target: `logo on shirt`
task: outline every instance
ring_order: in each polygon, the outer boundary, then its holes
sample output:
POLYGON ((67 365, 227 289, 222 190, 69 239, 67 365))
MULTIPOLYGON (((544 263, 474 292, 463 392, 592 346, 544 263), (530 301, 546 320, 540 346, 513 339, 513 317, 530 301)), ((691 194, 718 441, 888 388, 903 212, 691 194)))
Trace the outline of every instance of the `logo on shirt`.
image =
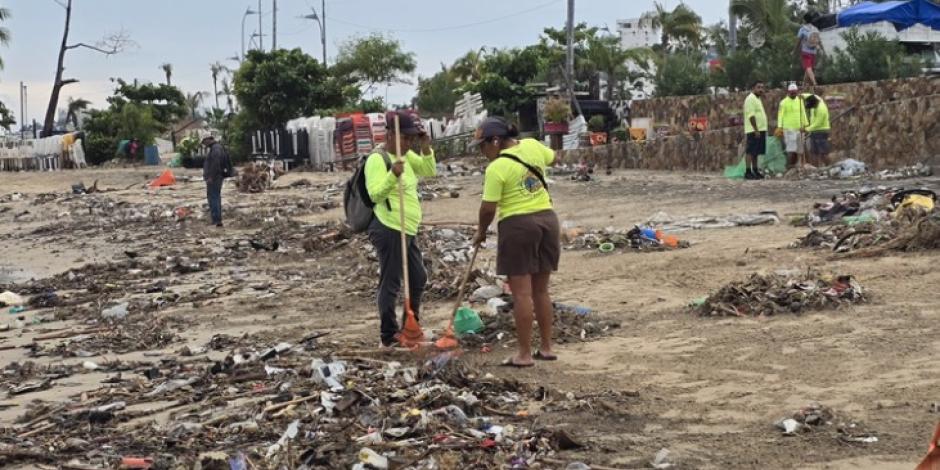
POLYGON ((527 172, 527 173, 522 182, 524 188, 528 193, 533 194, 544 188, 543 187, 542 182, 538 177, 531 172, 527 172))

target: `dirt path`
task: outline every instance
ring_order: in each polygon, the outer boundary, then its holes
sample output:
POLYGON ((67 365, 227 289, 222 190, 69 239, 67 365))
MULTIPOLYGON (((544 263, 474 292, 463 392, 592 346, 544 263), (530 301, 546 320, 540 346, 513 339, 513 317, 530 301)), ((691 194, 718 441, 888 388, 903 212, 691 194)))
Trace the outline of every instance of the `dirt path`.
MULTIPOLYGON (((869 259, 832 260, 826 252, 785 248, 806 230, 785 224, 678 232, 692 247, 670 252, 604 254, 566 250, 552 287, 555 300, 583 305, 623 323, 612 335, 596 341, 561 345, 559 363, 541 363, 533 369, 512 372, 493 366, 512 349, 470 354, 467 359, 494 374, 581 395, 612 391, 626 394, 608 408, 546 412, 538 419, 575 431, 591 445, 564 458, 626 468, 647 467, 654 453, 666 447, 679 468, 910 468, 920 459, 939 415, 931 413, 931 404, 940 400, 940 342, 936 342, 940 313, 936 298, 940 253, 899 254, 869 259), (853 276, 872 293, 870 303, 833 311, 764 318, 698 318, 684 308, 690 301, 751 273, 810 268, 853 276), (878 443, 841 443, 833 429, 784 438, 772 423, 813 401, 821 403, 875 431, 878 443)), ((280 188, 304 177, 315 185, 246 196, 226 187, 223 198, 229 225, 223 230, 206 227, 203 220, 192 220, 178 236, 146 214, 111 227, 89 227, 87 220, 67 212, 86 207, 64 194, 77 180, 119 190, 102 194, 114 205, 106 211, 189 205, 201 212, 204 187, 195 173, 183 171, 177 175, 197 177, 170 190, 150 191, 139 185, 158 172, 147 169, 18 174, 0 173, 0 197, 20 191, 21 200, 0 203, 0 234, 4 255, 0 261, 0 284, 52 276, 89 263, 127 260, 126 250, 150 259, 179 245, 201 250, 214 267, 202 273, 171 277, 174 291, 188 294, 231 284, 231 294, 158 310, 153 316, 188 320, 173 344, 149 351, 150 357, 169 356, 186 344, 197 348, 219 333, 294 339, 312 331, 330 331, 330 338, 374 343, 378 324, 370 297, 348 293, 326 281, 355 268, 356 261, 331 253, 297 254, 248 251, 238 259, 212 258, 213 251, 255 236, 265 227, 285 218, 309 225, 340 217, 340 210, 311 210, 329 184, 342 182, 343 175, 295 173, 276 182, 280 188), (41 230, 59 224, 74 224, 74 234, 41 230), (37 205, 36 194, 57 192, 57 199, 37 205), (176 236, 173 246, 165 245, 168 236, 176 236)), ((864 184, 940 188, 936 179, 895 182, 732 182, 714 175, 620 172, 586 184, 559 179, 552 187, 560 219, 578 226, 629 228, 659 211, 677 217, 706 214, 717 216, 772 210, 782 214, 806 211, 813 202, 864 184)), ((439 198, 425 204, 426 222, 474 222, 481 187, 479 177, 442 180, 460 186, 460 198, 439 198)), ((75 327, 66 322, 4 332, 0 345, 23 346, 48 329, 75 327)), ((55 399, 95 388, 101 377, 86 374, 69 386, 43 392, 42 399, 55 399)), ((450 302, 432 302, 426 309, 424 324, 438 328, 446 322, 450 302)), ((69 358, 41 357, 39 363, 72 363, 109 358, 142 359, 141 352, 69 358)), ((26 359, 22 349, 0 351, 2 364, 26 359)), ((0 413, 0 426, 8 425, 20 410, 16 406, 0 413)), ((297 249, 302 239, 281 239, 287 249, 297 249)), ((484 265, 494 257, 492 248, 483 255, 484 265)))

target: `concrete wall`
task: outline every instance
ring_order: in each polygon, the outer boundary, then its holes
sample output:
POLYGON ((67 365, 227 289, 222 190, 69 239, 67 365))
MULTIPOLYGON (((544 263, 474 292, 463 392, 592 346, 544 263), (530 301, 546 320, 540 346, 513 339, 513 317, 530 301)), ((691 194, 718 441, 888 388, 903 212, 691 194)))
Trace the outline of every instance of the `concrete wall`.
MULTIPOLYGON (((912 79, 844 84, 819 87, 819 91, 829 104, 832 124, 833 159, 854 158, 865 162, 876 169, 907 165, 930 160, 940 152, 940 79, 924 77, 912 79)), ((631 142, 563 152, 562 161, 574 163, 583 159, 618 168, 639 168, 643 169, 715 171, 738 161, 743 152, 743 127, 729 124, 733 118, 740 118, 746 92, 719 96, 666 97, 634 102, 631 115, 638 117, 652 116, 656 125, 670 125, 675 135, 644 142, 631 142), (705 132, 690 134, 686 131, 688 120, 695 115, 707 115, 710 129, 705 132)), ((772 90, 763 99, 772 130, 776 120, 777 105, 786 93, 781 90, 772 90)))

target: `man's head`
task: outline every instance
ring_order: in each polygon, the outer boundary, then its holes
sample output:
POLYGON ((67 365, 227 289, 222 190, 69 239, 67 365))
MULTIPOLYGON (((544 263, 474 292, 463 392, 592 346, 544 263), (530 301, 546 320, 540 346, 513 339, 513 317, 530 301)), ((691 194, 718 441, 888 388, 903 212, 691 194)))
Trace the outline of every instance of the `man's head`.
POLYGON ((419 116, 413 112, 404 110, 386 112, 386 127, 387 131, 386 144, 386 149, 397 153, 396 145, 395 122, 396 115, 398 117, 401 145, 401 152, 404 153, 413 148, 418 140, 426 134, 419 116))
POLYGON ((816 20, 818 16, 816 12, 812 11, 809 11, 803 15, 804 24, 805 23, 811 23, 816 20))
POLYGON ((806 98, 804 102, 807 109, 814 109, 818 106, 819 102, 819 97, 815 95, 811 95, 806 98))
POLYGON ((758 97, 762 96, 765 92, 765 85, 763 81, 758 80, 753 83, 751 88, 753 93, 758 97))
POLYGON ((789 97, 794 98, 799 94, 799 88, 797 84, 795 83, 790 83, 787 89, 787 93, 789 97))
POLYGON ((212 135, 206 135, 202 140, 202 145, 206 147, 211 147, 216 141, 215 137, 212 135))
POLYGON ((470 144, 470 148, 479 146, 482 154, 490 160, 495 159, 506 146, 511 143, 513 138, 518 137, 519 133, 515 125, 510 124, 504 119, 500 117, 489 117, 483 121, 474 133, 474 139, 470 144))

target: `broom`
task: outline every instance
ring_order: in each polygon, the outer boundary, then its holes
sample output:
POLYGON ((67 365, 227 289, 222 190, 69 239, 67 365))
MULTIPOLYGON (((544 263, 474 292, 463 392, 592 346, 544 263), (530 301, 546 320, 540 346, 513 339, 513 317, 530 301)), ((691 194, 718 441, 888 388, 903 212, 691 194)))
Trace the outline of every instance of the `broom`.
POLYGON ((435 342, 435 346, 439 349, 452 349, 457 347, 458 342, 454 334, 453 328, 455 316, 462 303, 465 289, 469 281, 479 249, 478 247, 474 247, 467 269, 458 289, 457 299, 452 312, 448 326, 441 337, 435 342))
MULTIPOLYGON (((418 347, 424 340, 424 334, 411 307, 410 290, 410 282, 408 264, 408 249, 407 236, 405 230, 405 200, 403 182, 400 177, 398 182, 401 242, 402 257, 404 310, 405 316, 403 327, 398 341, 402 346, 413 349, 418 347)), ((398 113, 395 113, 394 122, 396 152, 400 159, 404 160, 401 147, 400 130, 400 121, 398 113)))

